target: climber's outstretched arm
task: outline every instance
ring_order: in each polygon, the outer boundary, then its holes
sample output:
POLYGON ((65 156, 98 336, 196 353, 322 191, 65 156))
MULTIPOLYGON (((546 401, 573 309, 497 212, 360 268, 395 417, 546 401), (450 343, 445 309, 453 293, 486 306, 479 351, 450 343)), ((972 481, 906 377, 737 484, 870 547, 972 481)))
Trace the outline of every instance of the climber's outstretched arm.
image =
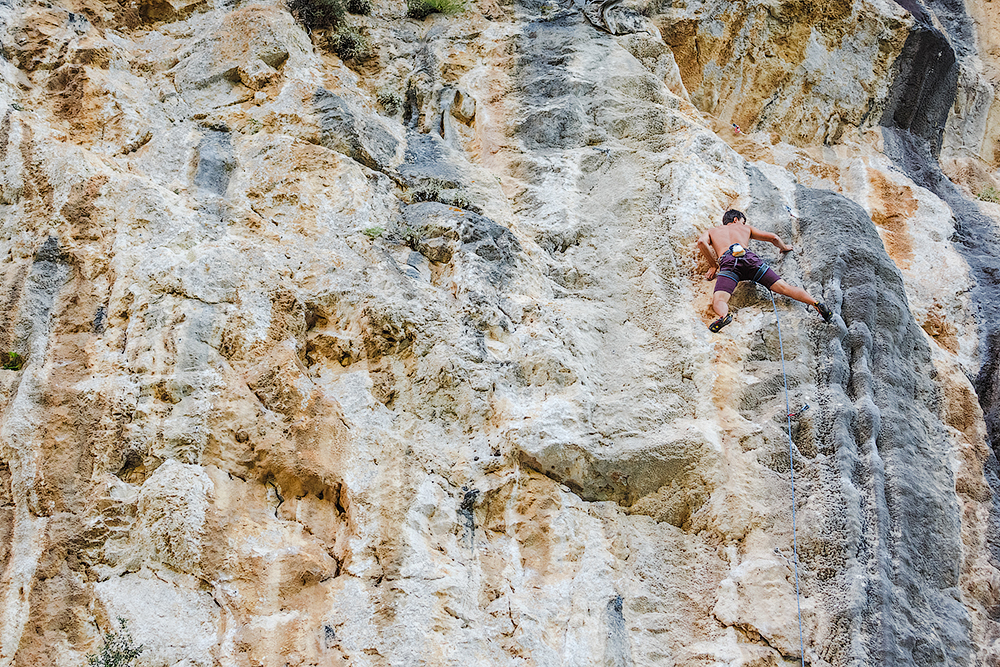
POLYGON ((768 242, 772 244, 784 253, 792 251, 794 247, 784 244, 782 240, 775 234, 767 232, 751 227, 751 238, 757 240, 768 242))

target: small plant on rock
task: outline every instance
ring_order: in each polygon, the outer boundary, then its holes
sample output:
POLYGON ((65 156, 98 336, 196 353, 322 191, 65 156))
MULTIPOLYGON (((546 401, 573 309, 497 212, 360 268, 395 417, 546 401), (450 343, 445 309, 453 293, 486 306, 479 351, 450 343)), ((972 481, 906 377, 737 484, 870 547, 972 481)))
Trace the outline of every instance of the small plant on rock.
POLYGON ((145 649, 142 645, 137 645, 128 631, 126 619, 119 617, 118 621, 120 628, 119 632, 108 632, 104 634, 104 642, 98 654, 88 654, 87 659, 88 667, 133 667, 136 661, 145 649))
POLYGON ((387 86, 382 86, 376 92, 377 100, 382 107, 389 116, 394 116, 403 106, 403 100, 401 95, 395 90, 387 86))
POLYGON ((0 364, 4 370, 20 370, 24 364, 24 358, 16 352, 11 351, 11 352, 0 353, 0 364))
POLYGON ((419 20, 424 18, 434 12, 433 8, 424 0, 407 0, 407 16, 419 20))
POLYGON ((367 15, 371 14, 373 7, 371 0, 347 0, 346 5, 347 11, 353 14, 362 15, 367 15))
POLYGON ((448 205, 471 211, 475 213, 481 214, 483 209, 474 203, 469 195, 464 191, 458 190, 447 194, 441 193, 438 198, 438 202, 448 205))
POLYGON ((473 200, 471 195, 465 190, 452 183, 436 178, 429 178, 418 184, 410 193, 410 202, 414 203, 431 201, 472 211, 480 214, 483 210, 473 200))
POLYGON ((317 29, 332 28, 338 26, 342 21, 346 12, 344 0, 287 0, 287 8, 300 23, 310 31, 317 29))
POLYGON ((417 19, 422 19, 429 15, 434 13, 453 14, 459 13, 465 9, 465 4, 464 0, 407 0, 407 16, 417 19))
POLYGON ((379 238, 384 234, 385 230, 383 227, 377 226, 364 229, 363 233, 371 239, 373 240, 379 238))
POLYGON ((343 60, 364 60, 371 57, 371 46, 369 40, 357 27, 349 26, 343 26, 329 36, 329 47, 343 60))
POLYGON ((983 189, 977 196, 978 200, 994 203, 1000 203, 1000 190, 991 185, 983 189))
POLYGON ((411 198, 412 202, 437 201, 439 200, 441 187, 436 183, 432 181, 423 184, 412 192, 411 198))
POLYGON ((401 230, 400 235, 405 245, 415 249, 421 240, 421 235, 420 231, 410 226, 407 226, 401 230))

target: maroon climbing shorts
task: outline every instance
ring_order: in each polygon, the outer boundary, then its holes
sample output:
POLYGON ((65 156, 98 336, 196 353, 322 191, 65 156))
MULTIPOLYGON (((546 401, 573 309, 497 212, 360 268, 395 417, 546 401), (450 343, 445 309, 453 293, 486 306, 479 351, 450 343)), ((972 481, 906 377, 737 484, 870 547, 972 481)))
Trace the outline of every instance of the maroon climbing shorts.
POLYGON ((743 257, 734 257, 728 250, 719 260, 719 266, 714 291, 721 291, 732 294, 739 282, 745 280, 754 281, 770 289, 774 283, 781 279, 779 275, 754 253, 748 250, 743 257))

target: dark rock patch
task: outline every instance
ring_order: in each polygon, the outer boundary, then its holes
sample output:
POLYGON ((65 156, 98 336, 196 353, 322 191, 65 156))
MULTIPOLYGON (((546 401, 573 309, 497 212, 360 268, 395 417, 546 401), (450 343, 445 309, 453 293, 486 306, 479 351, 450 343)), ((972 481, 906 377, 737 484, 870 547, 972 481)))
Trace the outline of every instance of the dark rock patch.
POLYGON ((197 150, 198 159, 194 182, 195 186, 216 196, 224 197, 228 188, 231 176, 236 166, 236 162, 229 132, 213 130, 205 133, 202 137, 197 150))

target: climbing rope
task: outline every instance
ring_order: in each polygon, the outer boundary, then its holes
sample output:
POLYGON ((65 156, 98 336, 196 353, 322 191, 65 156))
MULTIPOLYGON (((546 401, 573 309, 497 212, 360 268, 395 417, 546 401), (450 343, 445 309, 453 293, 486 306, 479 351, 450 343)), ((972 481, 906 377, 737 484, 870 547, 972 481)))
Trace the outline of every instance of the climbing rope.
MULTIPOLYGON (((769 290, 770 296, 776 319, 785 396, 787 429, 789 448, 792 500, 793 556, 793 567, 795 582, 801 665, 805 667, 799 580, 797 544, 795 487, 794 472, 794 446, 791 429, 791 419, 793 415, 790 408, 787 378, 780 325, 780 318, 777 310, 773 292, 769 290)), ((800 414, 809 407, 807 405, 794 414, 800 414)))

